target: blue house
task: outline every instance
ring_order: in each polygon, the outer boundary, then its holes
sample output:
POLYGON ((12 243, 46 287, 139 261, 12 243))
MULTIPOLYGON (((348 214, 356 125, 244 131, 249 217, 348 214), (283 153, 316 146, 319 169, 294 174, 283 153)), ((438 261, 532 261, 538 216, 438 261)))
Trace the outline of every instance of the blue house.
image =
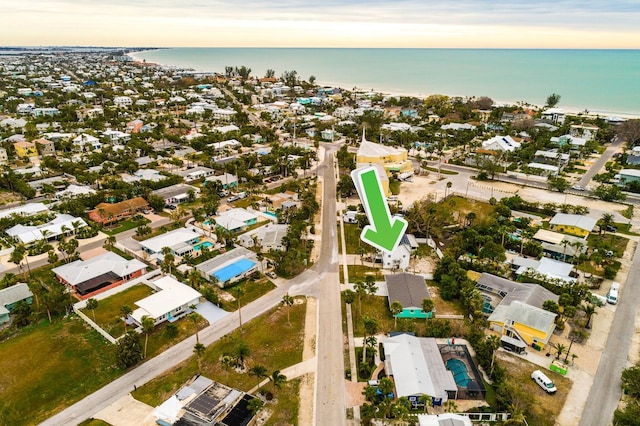
POLYGON ((30 305, 32 302, 33 295, 26 283, 20 283, 13 286, 0 290, 0 324, 6 323, 10 321, 10 313, 18 302, 25 300, 30 305))

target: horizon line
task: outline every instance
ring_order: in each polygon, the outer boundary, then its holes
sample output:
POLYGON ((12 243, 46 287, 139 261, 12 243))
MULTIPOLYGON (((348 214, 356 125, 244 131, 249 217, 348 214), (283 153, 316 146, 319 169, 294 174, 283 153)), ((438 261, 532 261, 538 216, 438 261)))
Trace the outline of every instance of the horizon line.
POLYGON ((10 48, 14 49, 19 48, 37 49, 52 48, 90 48, 113 49, 176 49, 180 48, 201 49, 217 48, 218 49, 383 49, 390 50, 395 49, 418 50, 524 50, 624 50, 633 51, 640 50, 640 46, 632 48, 628 47, 459 47, 404 47, 400 46, 396 47, 354 46, 252 46, 145 46, 141 45, 123 46, 93 45, 0 45, 0 49, 5 48, 10 48))

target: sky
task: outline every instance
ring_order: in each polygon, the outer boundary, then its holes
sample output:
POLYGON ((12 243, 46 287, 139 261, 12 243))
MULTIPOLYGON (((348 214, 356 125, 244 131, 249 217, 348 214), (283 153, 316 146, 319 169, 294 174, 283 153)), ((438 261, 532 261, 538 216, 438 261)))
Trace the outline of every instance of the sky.
POLYGON ((636 0, 389 0, 155 0, 34 0, 12 1, 3 0, 0 16, 0 45, 19 46, 85 45, 102 46, 170 47, 397 47, 420 48, 640 48, 640 2, 636 0))

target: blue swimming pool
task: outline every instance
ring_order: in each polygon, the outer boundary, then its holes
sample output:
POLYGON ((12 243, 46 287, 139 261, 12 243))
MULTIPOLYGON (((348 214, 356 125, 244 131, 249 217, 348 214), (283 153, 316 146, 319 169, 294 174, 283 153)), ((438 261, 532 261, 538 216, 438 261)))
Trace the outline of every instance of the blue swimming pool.
POLYGON ((467 388, 468 384, 474 380, 469 376, 467 366, 463 361, 458 359, 453 358, 446 361, 446 368, 452 372, 455 381, 457 385, 462 388, 467 388))
POLYGON ((254 267, 257 263, 245 258, 243 258, 213 273, 217 280, 223 283, 231 279, 240 275, 254 267))
POLYGON ((204 242, 197 244, 193 246, 194 250, 201 250, 204 246, 204 248, 208 248, 213 246, 213 243, 212 243, 208 241, 204 241, 204 242))
POLYGON ((266 211, 262 213, 265 213, 263 214, 271 217, 272 217, 277 219, 277 215, 276 214, 271 212, 266 211))

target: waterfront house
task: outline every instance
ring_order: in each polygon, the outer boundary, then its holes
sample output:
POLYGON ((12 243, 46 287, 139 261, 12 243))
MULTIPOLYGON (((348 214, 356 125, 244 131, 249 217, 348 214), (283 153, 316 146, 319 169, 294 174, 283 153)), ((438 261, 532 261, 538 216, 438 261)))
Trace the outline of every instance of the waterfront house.
POLYGON ((422 308, 422 303, 424 299, 432 299, 423 276, 406 273, 399 273, 397 274, 389 274, 385 275, 385 279, 388 291, 388 302, 390 307, 393 302, 398 301, 404 309, 398 314, 394 316, 398 318, 424 318, 431 317, 431 312, 425 312, 422 308))

